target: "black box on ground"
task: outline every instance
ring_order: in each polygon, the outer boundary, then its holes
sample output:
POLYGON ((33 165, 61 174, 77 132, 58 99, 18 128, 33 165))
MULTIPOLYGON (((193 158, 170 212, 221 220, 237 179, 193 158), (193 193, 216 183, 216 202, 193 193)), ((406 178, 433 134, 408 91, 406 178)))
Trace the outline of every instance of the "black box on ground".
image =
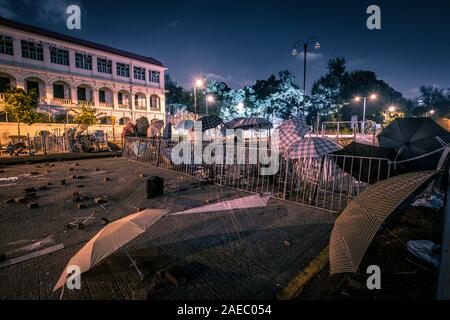
POLYGON ((164 195, 164 179, 156 176, 151 176, 153 177, 148 178, 146 184, 146 191, 147 199, 151 199, 160 196, 164 195))

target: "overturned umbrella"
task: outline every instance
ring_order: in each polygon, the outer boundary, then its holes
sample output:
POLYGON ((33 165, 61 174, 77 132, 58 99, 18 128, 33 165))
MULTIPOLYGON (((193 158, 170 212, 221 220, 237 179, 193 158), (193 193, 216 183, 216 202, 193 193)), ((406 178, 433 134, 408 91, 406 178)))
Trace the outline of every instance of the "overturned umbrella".
POLYGON ((368 188, 352 201, 338 218, 332 231, 330 242, 330 264, 331 274, 346 273, 351 273, 356 272, 365 254, 376 234, 396 213, 400 213, 439 173, 439 171, 423 171, 398 176, 380 182, 368 188))
POLYGON ((225 211, 230 210, 236 210, 250 208, 263 207, 267 206, 270 197, 256 195, 243 198, 240 198, 208 205, 187 210, 179 212, 168 214, 171 215, 180 215, 196 213, 215 212, 225 211))
MULTIPOLYGON (((138 213, 125 217, 110 224, 104 228, 98 233, 79 251, 71 258, 67 266, 75 266, 79 268, 82 273, 87 271, 92 267, 138 236, 146 231, 146 229, 162 218, 168 212, 165 210, 145 210, 138 213)), ((53 290, 53 292, 64 286, 68 275, 65 268, 53 290)), ((136 266, 132 260, 134 266, 136 266)))
MULTIPOLYGON (((70 266, 76 266, 80 268, 81 273, 88 271, 94 266, 123 246, 147 230, 152 225, 165 216, 172 215, 180 215, 207 212, 215 212, 267 206, 270 196, 253 196, 226 201, 174 213, 168 214, 168 210, 145 210, 118 220, 110 224, 104 228, 98 233, 79 251, 71 258, 66 268, 60 277, 53 290, 53 292, 64 286, 67 280, 67 276, 66 269, 70 266)), ((141 274, 134 261, 126 252, 137 271, 141 274)))

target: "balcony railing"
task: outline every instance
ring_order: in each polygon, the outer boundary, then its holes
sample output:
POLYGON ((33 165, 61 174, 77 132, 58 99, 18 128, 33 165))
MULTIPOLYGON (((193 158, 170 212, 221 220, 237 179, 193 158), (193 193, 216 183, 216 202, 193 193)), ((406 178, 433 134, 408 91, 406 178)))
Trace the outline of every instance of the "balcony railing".
POLYGON ((135 108, 136 110, 145 111, 147 110, 147 107, 145 106, 139 105, 135 105, 135 108))
POLYGON ((120 109, 127 109, 127 110, 131 109, 130 106, 131 105, 125 104, 119 104, 118 107, 120 109))
POLYGON ((52 104, 59 105, 67 106, 68 105, 72 105, 72 101, 73 100, 69 99, 53 98, 52 100, 52 104))
POLYGON ((101 102, 99 103, 99 107, 104 108, 113 109, 114 105, 113 103, 101 102))
POLYGON ((91 101, 80 101, 79 99, 78 104, 81 106, 94 107, 95 105, 95 103, 91 101))
POLYGON ((6 99, 6 94, 2 93, 0 93, 0 101, 5 101, 6 99))

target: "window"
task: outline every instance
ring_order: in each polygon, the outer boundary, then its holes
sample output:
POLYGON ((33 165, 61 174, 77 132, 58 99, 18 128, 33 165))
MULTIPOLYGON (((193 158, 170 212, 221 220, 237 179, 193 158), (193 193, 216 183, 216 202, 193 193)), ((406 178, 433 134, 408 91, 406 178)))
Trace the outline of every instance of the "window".
POLYGON ((103 90, 99 90, 99 102, 102 103, 106 103, 106 92, 103 90))
POLYGON ((64 93, 64 85, 58 84, 54 84, 53 87, 53 97, 56 99, 63 99, 65 98, 64 93))
POLYGON ((51 47, 50 49, 51 61, 52 63, 62 65, 69 66, 69 51, 67 50, 51 47))
POLYGON ((134 78, 138 80, 146 80, 146 69, 144 68, 138 67, 134 67, 134 78))
POLYGON ((8 36, 0 35, 0 54, 12 55, 14 54, 13 45, 13 38, 8 36))
POLYGON ((127 77, 129 78, 130 76, 130 66, 128 64, 118 63, 116 64, 117 68, 117 74, 118 76, 127 77))
POLYGON ((150 78, 150 82, 157 83, 161 82, 160 81, 160 72, 156 71, 150 71, 150 75, 149 73, 150 78))
POLYGON ((123 105, 123 93, 120 93, 119 91, 118 96, 118 103, 119 105, 123 105))
POLYGON ((159 109, 160 105, 160 98, 156 95, 152 95, 150 98, 150 107, 153 109, 159 109))
POLYGON ((21 40, 22 52, 22 57, 28 59, 43 61, 44 60, 43 55, 43 48, 42 44, 38 43, 31 42, 23 40, 21 40))
POLYGON ((99 58, 97 60, 97 66, 98 72, 103 73, 112 74, 112 61, 110 60, 99 58))
POLYGON ((0 78, 0 93, 4 93, 10 89, 11 82, 9 78, 1 77, 0 78))
POLYGON ((78 101, 87 101, 87 99, 86 88, 78 87, 77 90, 77 97, 78 101))
POLYGON ((30 92, 31 90, 35 90, 35 93, 39 96, 40 96, 39 83, 40 82, 34 81, 26 81, 26 84, 27 92, 30 92))
POLYGON ((76 67, 81 69, 92 70, 92 56, 85 54, 80 53, 76 53, 75 55, 76 61, 76 67))

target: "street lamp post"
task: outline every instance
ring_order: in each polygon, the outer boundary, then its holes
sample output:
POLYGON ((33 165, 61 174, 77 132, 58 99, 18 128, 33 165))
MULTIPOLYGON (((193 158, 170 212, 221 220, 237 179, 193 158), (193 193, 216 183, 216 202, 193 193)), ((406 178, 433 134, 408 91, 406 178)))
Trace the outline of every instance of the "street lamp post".
POLYGON ((214 97, 211 95, 207 95, 205 101, 206 111, 206 115, 209 115, 208 106, 209 108, 209 103, 213 103, 214 101, 214 97))
MULTIPOLYGON (((320 44, 318 38, 314 36, 312 36, 305 41, 303 40, 298 41, 294 44, 294 48, 291 55, 295 56, 299 55, 302 52, 304 52, 304 65, 303 84, 303 88, 304 96, 306 96, 306 84, 307 62, 307 58, 308 46, 313 44, 316 50, 320 49, 320 44)), ((304 112, 305 102, 305 98, 303 101, 303 110, 304 112)))
POLYGON ((202 88, 204 83, 202 79, 198 79, 195 81, 194 88, 194 112, 196 118, 197 112, 197 88, 202 88))
POLYGON ((366 111, 367 99, 375 100, 378 97, 374 94, 373 94, 369 97, 357 97, 356 96, 355 101, 359 102, 362 98, 363 102, 363 117, 361 129, 363 135, 365 131, 366 114, 366 111))

